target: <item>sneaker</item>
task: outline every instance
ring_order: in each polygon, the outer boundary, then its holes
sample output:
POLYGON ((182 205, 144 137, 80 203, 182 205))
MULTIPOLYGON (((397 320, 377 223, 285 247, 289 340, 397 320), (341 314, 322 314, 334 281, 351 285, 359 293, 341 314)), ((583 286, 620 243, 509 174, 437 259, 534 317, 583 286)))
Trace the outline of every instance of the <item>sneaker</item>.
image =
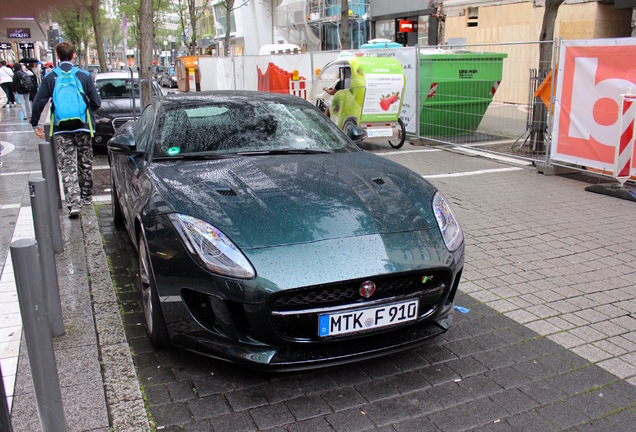
POLYGON ((86 197, 82 199, 82 204, 87 206, 92 204, 92 197, 86 197))
POLYGON ((69 212, 69 218, 73 219, 78 217, 80 214, 80 210, 75 208, 71 208, 69 212))

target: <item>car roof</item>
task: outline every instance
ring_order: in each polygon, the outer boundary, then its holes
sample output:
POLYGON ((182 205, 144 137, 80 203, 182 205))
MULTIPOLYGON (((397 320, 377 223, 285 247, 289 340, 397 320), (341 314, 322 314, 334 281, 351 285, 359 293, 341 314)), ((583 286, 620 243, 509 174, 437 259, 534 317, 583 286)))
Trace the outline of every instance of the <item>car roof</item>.
POLYGON ((187 106, 195 105, 199 102, 207 102, 216 100, 220 102, 229 100, 235 102, 279 102, 289 104, 310 104, 305 100, 294 95, 244 90, 215 90, 213 91, 191 92, 174 93, 163 96, 160 100, 162 105, 170 107, 187 106))
MULTIPOLYGON (((106 79, 123 79, 130 78, 130 72, 126 71, 114 71, 112 72, 107 72, 99 73, 97 74, 95 79, 97 80, 106 79)), ((139 73, 135 72, 133 74, 133 78, 136 79, 138 78, 138 74, 139 73)))

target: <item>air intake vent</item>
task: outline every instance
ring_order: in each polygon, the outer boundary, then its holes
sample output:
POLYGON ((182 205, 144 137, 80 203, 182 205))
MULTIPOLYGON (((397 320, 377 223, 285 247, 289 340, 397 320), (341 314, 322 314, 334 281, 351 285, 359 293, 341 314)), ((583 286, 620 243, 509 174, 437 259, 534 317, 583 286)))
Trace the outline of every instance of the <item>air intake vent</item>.
POLYGON ((372 181, 379 185, 384 185, 385 183, 385 181, 381 178, 379 177, 372 180, 372 181))
POLYGON ((235 191, 230 188, 220 188, 215 190, 217 193, 223 196, 230 197, 236 197, 237 195, 235 191))

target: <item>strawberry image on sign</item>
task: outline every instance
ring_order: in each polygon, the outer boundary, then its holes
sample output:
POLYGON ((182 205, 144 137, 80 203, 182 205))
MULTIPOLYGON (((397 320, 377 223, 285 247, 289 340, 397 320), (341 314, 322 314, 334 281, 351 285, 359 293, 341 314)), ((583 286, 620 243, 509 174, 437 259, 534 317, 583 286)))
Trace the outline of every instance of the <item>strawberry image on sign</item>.
POLYGON ((385 96, 380 100, 380 104, 381 108, 385 111, 388 111, 389 108, 393 103, 397 101, 399 96, 399 92, 389 95, 385 96))

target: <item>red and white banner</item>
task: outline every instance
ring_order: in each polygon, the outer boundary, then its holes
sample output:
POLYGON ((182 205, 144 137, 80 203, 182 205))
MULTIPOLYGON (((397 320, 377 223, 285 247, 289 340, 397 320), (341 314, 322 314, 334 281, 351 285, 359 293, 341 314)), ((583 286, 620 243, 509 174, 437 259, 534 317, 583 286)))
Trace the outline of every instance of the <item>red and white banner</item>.
MULTIPOLYGON (((636 39, 632 38, 623 39, 601 39, 578 41, 562 40, 560 52, 552 145, 550 155, 552 159, 603 171, 610 174, 613 172, 621 131, 621 123, 626 129, 629 122, 628 117, 635 118, 632 109, 623 112, 622 94, 628 93, 630 88, 636 89, 636 39)), ((633 154, 633 144, 629 165, 629 176, 636 176, 636 158, 633 154)))
POLYGON ((635 124, 636 116, 636 95, 628 94, 630 95, 621 95, 622 99, 621 109, 619 114, 620 120, 618 143, 615 150, 615 161, 614 165, 613 176, 622 184, 630 178, 632 161, 634 153, 635 124))

